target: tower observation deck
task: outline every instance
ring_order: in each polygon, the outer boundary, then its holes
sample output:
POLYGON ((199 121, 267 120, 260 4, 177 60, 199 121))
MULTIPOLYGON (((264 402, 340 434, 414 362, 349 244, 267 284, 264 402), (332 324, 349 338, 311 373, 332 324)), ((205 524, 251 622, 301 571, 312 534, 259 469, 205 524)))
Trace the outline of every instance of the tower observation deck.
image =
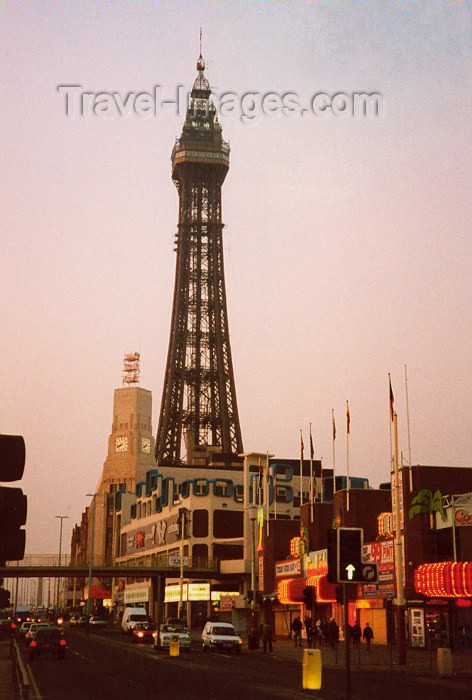
POLYGON ((200 54, 197 64, 197 71, 182 132, 172 151, 172 177, 179 194, 179 218, 176 239, 176 270, 169 346, 156 443, 157 464, 171 465, 180 464, 182 443, 186 449, 185 461, 191 465, 209 445, 217 449, 219 461, 230 464, 243 449, 237 404, 228 326, 224 273, 221 201, 221 188, 229 167, 230 147, 223 139, 215 107, 210 98, 210 85, 204 74, 205 62, 200 54))

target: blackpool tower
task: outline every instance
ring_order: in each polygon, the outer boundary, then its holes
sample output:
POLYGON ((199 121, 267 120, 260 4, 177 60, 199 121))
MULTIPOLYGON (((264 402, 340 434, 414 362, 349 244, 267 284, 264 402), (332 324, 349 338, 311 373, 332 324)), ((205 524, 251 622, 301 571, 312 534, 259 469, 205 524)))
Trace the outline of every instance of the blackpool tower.
POLYGON ((223 256, 223 228, 221 206, 221 188, 229 167, 229 145, 223 139, 215 107, 210 98, 210 85, 204 74, 205 63, 200 53, 197 65, 198 74, 193 85, 182 133, 172 151, 172 177, 179 194, 179 217, 176 238, 176 269, 169 345, 156 444, 156 463, 163 465, 176 465, 182 462, 181 449, 185 445, 185 462, 191 465, 210 445, 217 449, 218 461, 228 464, 235 461, 243 449, 238 413, 228 325, 223 256))

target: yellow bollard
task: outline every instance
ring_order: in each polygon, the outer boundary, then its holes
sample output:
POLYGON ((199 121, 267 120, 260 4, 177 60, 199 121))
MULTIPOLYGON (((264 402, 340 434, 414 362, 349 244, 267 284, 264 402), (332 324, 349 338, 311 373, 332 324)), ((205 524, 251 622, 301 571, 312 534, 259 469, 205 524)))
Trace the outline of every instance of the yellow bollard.
POLYGON ((437 648, 437 663, 438 675, 443 676, 451 676, 453 672, 452 663, 452 656, 450 648, 437 648))
POLYGON ((321 689, 322 677, 322 666, 321 651, 318 649, 304 649, 303 655, 302 674, 302 685, 303 689, 313 690, 317 690, 321 689))
POLYGON ((176 635, 172 635, 170 639, 169 646, 169 650, 170 656, 179 656, 179 636, 178 634, 176 635))

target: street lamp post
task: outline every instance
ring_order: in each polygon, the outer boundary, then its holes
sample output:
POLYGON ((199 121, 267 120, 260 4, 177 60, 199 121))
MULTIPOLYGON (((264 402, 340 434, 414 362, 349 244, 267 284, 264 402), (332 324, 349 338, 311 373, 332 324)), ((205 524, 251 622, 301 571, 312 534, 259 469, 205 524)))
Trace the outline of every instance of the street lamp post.
MULTIPOLYGON (((68 516, 55 516, 56 519, 60 519, 60 528, 59 551, 59 568, 61 565, 62 541, 63 520, 68 518, 68 516)), ((59 612, 60 590, 60 585, 61 579, 58 575, 57 582, 57 588, 56 611, 56 616, 59 616, 59 612)))
POLYGON ((95 511, 96 509, 95 498, 97 494, 87 494, 85 495, 92 498, 92 507, 91 530, 91 538, 90 545, 89 562, 88 593, 86 607, 86 633, 89 634, 89 622, 91 602, 91 592, 92 584, 93 564, 94 539, 95 521, 95 511))
POLYGON ((180 619, 183 605, 183 588, 184 566, 184 548, 183 544, 185 536, 186 518, 188 512, 186 508, 179 508, 179 519, 181 531, 180 546, 180 567, 179 588, 178 615, 177 615, 180 619))
POLYGON ((252 541, 251 572, 251 588, 252 592, 251 607, 251 633, 255 634, 255 623, 256 601, 256 561, 255 538, 255 524, 257 517, 257 507, 253 505, 248 507, 248 515, 252 525, 252 541))

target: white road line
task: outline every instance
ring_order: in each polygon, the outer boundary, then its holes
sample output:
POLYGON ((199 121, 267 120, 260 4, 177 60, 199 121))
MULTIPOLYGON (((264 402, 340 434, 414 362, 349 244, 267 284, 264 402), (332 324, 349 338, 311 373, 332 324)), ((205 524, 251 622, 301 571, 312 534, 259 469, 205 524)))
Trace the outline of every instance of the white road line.
POLYGON ((31 667, 29 663, 27 663, 26 666, 28 675, 31 685, 32 685, 36 700, 42 700, 42 697, 40 693, 34 678, 31 667))

